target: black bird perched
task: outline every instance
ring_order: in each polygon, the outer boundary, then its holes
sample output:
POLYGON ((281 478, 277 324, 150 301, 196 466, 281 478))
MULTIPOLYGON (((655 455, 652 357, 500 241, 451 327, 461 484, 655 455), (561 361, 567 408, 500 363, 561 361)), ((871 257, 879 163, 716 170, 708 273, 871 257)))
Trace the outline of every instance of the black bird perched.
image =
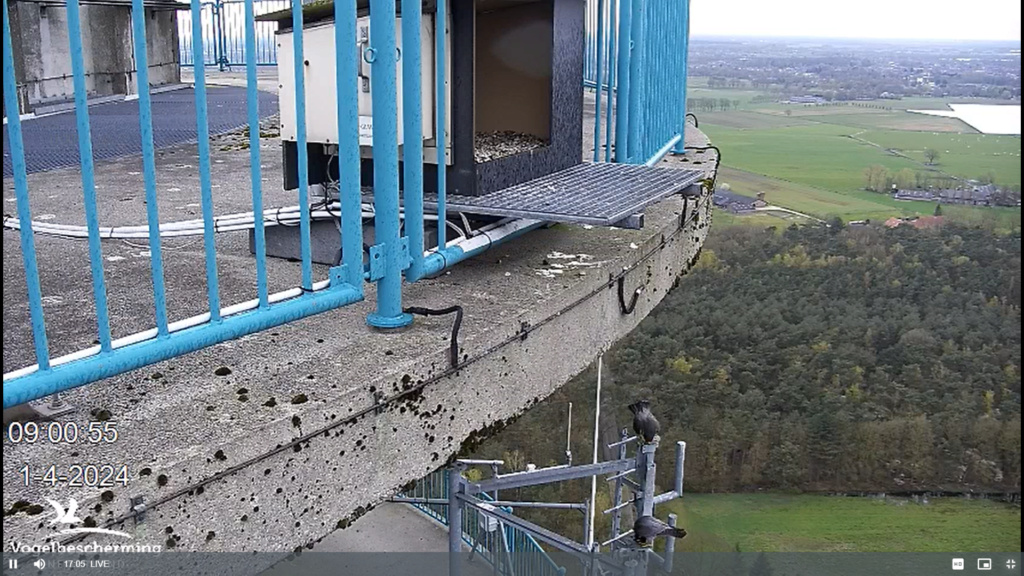
POLYGON ((633 536, 636 543, 643 547, 649 547, 653 545, 654 539, 658 536, 670 536, 676 538, 682 538, 686 536, 687 532, 682 528, 673 527, 663 522, 652 516, 641 516, 635 522, 633 528, 633 536))
POLYGON ((629 410, 633 413, 634 417, 632 426, 635 433, 643 439, 645 443, 652 443, 660 430, 660 425, 658 421, 650 411, 650 403, 646 400, 640 400, 628 406, 629 410))

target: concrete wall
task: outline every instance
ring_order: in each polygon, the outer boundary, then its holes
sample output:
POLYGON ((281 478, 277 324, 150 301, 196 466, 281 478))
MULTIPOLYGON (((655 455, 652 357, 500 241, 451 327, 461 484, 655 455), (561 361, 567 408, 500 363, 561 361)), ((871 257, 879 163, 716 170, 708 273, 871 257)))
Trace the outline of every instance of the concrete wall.
MULTIPOLYGON (((9 7, 15 65, 23 114, 41 105, 66 101, 73 99, 73 84, 67 24, 67 12, 65 8, 26 2, 14 2, 9 7)), ((135 68, 130 7, 85 5, 80 8, 82 39, 87 91, 90 98, 135 93, 135 68)), ((179 82, 177 25, 174 11, 147 11, 147 38, 151 85, 157 86, 179 82)))

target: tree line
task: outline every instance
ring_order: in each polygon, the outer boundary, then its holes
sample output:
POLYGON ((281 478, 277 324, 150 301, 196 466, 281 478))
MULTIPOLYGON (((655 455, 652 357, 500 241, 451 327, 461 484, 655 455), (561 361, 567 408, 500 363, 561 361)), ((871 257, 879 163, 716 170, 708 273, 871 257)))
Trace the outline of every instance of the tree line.
MULTIPOLYGON (((629 423, 628 402, 647 397, 662 423, 663 449, 659 451, 658 485, 670 486, 674 457, 670 442, 687 440, 686 490, 702 492, 772 490, 823 491, 893 491, 898 490, 1019 491, 1021 478, 1020 233, 999 235, 983 230, 948 225, 938 230, 829 226, 759 230, 743 227, 715 231, 694 268, 639 327, 606 354, 601 426, 606 441, 629 423)), ((512 469, 563 462, 567 402, 574 403, 572 451, 589 455, 596 374, 592 367, 477 449, 477 457, 504 458, 512 469)), ((563 501, 588 495, 581 482, 533 489, 527 495, 563 501)), ((610 502, 604 486, 598 504, 610 502)))

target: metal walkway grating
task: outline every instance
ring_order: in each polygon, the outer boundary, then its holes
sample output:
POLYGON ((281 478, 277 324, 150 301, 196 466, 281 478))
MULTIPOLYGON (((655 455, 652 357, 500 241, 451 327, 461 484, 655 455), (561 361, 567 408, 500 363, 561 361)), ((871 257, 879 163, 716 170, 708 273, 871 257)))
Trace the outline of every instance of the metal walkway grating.
MULTIPOLYGON (((482 196, 448 195, 447 200, 447 211, 470 214, 534 219, 546 221, 611 226, 637 213, 668 196, 681 192, 704 177, 704 171, 610 163, 584 163, 552 174, 482 196)), ((436 195, 426 195, 425 203, 428 208, 436 209, 436 195)))
MULTIPOLYGON (((28 174, 63 168, 77 168, 80 164, 75 112, 63 112, 23 122, 22 126, 28 174)), ((90 126, 94 160, 99 161, 142 154, 139 120, 139 100, 131 100, 96 104, 89 107, 90 126)), ((196 141, 197 132, 194 88, 152 93, 154 146, 160 148, 196 141)), ((247 92, 245 88, 210 86, 207 90, 208 119, 210 135, 223 134, 248 125, 247 112, 247 92)), ((278 103, 275 95, 260 91, 259 95, 259 112, 261 119, 278 112, 278 103)), ((3 127, 3 176, 7 178, 13 175, 8 143, 8 129, 6 123, 3 127)))

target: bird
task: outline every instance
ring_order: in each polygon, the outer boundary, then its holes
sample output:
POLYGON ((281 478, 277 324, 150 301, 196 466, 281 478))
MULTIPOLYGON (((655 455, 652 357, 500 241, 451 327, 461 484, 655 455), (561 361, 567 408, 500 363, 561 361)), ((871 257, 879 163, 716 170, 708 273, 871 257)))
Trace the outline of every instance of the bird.
POLYGON ((633 536, 636 543, 643 547, 649 547, 653 545, 654 539, 658 536, 670 536, 676 538, 681 538, 685 537, 687 533, 684 529, 671 526, 650 515, 645 515, 638 518, 635 522, 633 528, 633 536))
POLYGON ((633 429, 635 433, 643 439, 644 443, 652 443, 660 430, 660 425, 658 421, 650 411, 650 403, 646 400, 640 400, 628 406, 629 410, 633 413, 633 429))

